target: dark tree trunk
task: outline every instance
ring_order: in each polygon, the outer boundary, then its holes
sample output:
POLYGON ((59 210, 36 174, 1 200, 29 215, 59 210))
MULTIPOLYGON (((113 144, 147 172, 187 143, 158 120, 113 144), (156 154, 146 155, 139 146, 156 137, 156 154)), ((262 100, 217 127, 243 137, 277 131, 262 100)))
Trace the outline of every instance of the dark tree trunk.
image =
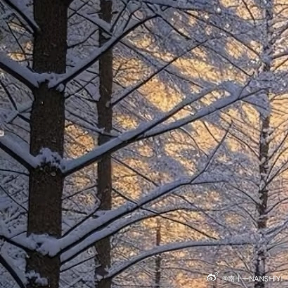
MULTIPOLYGON (((99 71, 100 85, 99 89, 100 97, 97 104, 98 120, 98 126, 103 129, 105 133, 110 133, 112 129, 112 122, 113 112, 110 104, 112 92, 113 78, 113 57, 112 50, 108 50, 99 60, 99 71)), ((101 202, 99 209, 102 210, 110 210, 112 202, 111 193, 112 195, 112 171, 111 156, 107 155, 98 163, 97 170, 97 177, 98 181, 97 192, 97 196, 101 202)), ((111 248, 110 239, 109 237, 96 243, 97 261, 101 266, 100 268, 96 269, 96 280, 98 275, 102 275, 105 274, 105 268, 110 267, 111 263, 111 248)), ((112 12, 112 2, 109 0, 101 0, 99 17, 109 23, 111 22, 112 12)), ((103 280, 96 283, 96 288, 111 288, 111 280, 103 280)), ((107 34, 105 39, 105 33, 100 28, 99 37, 99 43, 101 47, 107 40, 107 34)), ((108 135, 99 135, 98 140, 98 145, 101 145, 110 139, 108 135)))
MULTIPOLYGON (((160 288, 161 282, 161 263, 162 259, 161 254, 159 255, 157 255, 155 261, 155 288, 160 288)), ((160 246, 161 242, 161 224, 159 220, 160 219, 157 219, 156 234, 156 246, 160 246)))
MULTIPOLYGON (((65 73, 66 65, 66 54, 67 46, 66 42, 67 34, 67 18, 68 2, 57 0, 34 0, 34 17, 41 30, 39 34, 35 35, 34 41, 33 62, 33 68, 36 72, 43 73, 65 73)), ((62 219, 61 206, 61 202, 63 186, 63 177, 60 171, 57 167, 52 167, 51 163, 43 163, 42 166, 30 171, 29 190, 29 206, 27 234, 47 234, 57 238, 61 236, 61 225, 62 219)), ((64 92, 60 92, 55 89, 49 89, 46 83, 33 91, 34 96, 34 100, 31 113, 30 124, 31 133, 30 138, 30 151, 32 155, 38 155, 42 148, 48 148, 53 152, 57 152, 61 157, 63 156, 65 120, 64 92)), ((33 252, 28 255, 26 270, 38 272, 40 277, 48 279, 47 285, 38 285, 34 278, 29 280, 28 288, 36 287, 59 288, 60 261, 59 257, 53 257, 43 256, 37 252, 33 252)))

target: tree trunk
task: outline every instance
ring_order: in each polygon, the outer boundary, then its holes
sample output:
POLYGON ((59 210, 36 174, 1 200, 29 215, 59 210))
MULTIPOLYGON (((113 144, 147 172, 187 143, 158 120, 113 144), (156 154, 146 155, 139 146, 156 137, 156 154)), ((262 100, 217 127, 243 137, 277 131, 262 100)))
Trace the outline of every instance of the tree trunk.
MULTIPOLYGON (((254 276, 258 277, 262 277, 266 275, 266 259, 267 255, 265 239, 265 230, 267 227, 267 206, 269 194, 268 182, 268 178, 270 159, 269 153, 270 131, 270 110, 261 114, 260 116, 262 124, 260 135, 259 159, 260 163, 259 168, 260 177, 259 198, 259 203, 257 208, 258 212, 257 229, 261 239, 259 244, 256 247, 256 252, 255 269, 254 276)), ((273 0, 271 0, 266 2, 266 6, 264 10, 264 18, 266 22, 266 40, 263 47, 263 55, 269 55, 273 45, 272 40, 272 32, 270 26, 273 19, 273 0)), ((263 65, 263 72, 271 72, 271 60, 267 60, 263 65)), ((257 288, 265 288, 265 281, 256 281, 254 287, 257 288)), ((269 102, 270 90, 268 87, 265 92, 269 102)))
MULTIPOLYGON (((113 55, 112 50, 108 50, 99 60, 99 77, 100 85, 99 89, 100 97, 97 104, 98 120, 98 126, 103 129, 105 133, 110 133, 112 129, 112 122, 113 112, 110 104, 112 92, 113 80, 113 55)), ((101 203, 99 209, 102 210, 110 210, 112 203, 112 171, 111 156, 107 155, 98 163, 97 170, 97 196, 101 203)), ((111 249, 110 239, 109 237, 100 241, 95 245, 97 253, 97 264, 102 266, 96 269, 96 280, 98 275, 102 276, 106 273, 105 269, 111 265, 111 249)), ((100 18, 109 23, 111 22, 112 14, 112 2, 109 0, 100 0, 100 12, 99 14, 100 18)), ((96 288, 111 288, 111 280, 102 280, 96 283, 96 288)), ((105 32, 100 29, 99 34, 99 45, 102 46, 107 40, 107 34, 105 38, 105 32)), ((103 134, 99 134, 98 141, 98 145, 101 145, 109 140, 109 136, 103 134)))
MULTIPOLYGON (((68 2, 57 0, 34 0, 34 17, 41 30, 34 38, 33 65, 34 72, 45 73, 65 73, 66 65, 66 54, 67 46, 66 42, 67 34, 67 18, 68 2)), ((57 238, 61 237, 61 225, 62 221, 61 202, 63 186, 63 176, 59 169, 46 161, 39 167, 30 171, 29 188, 29 206, 27 234, 46 234, 57 238)), ((64 92, 60 92, 55 89, 49 89, 47 83, 42 83, 39 88, 33 91, 34 97, 31 114, 30 123, 31 134, 30 135, 30 150, 31 154, 35 155, 39 154, 42 148, 48 148, 53 152, 57 152, 61 157, 63 156, 65 120, 64 92)), ((44 256, 37 252, 33 252, 28 255, 26 270, 28 274, 33 271, 39 274, 39 277, 47 279, 46 285, 40 285, 36 277, 30 277, 27 288, 38 287, 59 288, 60 262, 60 258, 44 256)))
MULTIPOLYGON (((269 192, 267 185, 267 177, 269 166, 269 139, 270 121, 270 117, 268 116, 262 120, 262 124, 260 136, 260 147, 259 156, 260 163, 259 168, 260 176, 259 199, 258 210, 258 214, 257 229, 259 233, 261 238, 264 239, 265 235, 265 228, 267 228, 267 207, 269 192)), ((265 276, 266 272, 266 254, 267 254, 265 242, 259 244, 256 248, 256 252, 255 271, 254 276, 259 277, 265 276)), ((255 288, 265 288, 265 282, 263 281, 256 282, 255 283, 255 288)))
MULTIPOLYGON (((161 282, 161 264, 162 258, 161 254, 160 254, 156 256, 155 263, 155 288, 160 288, 161 282)), ((159 220, 160 219, 157 219, 156 234, 156 246, 160 246, 161 242, 161 224, 159 220)))

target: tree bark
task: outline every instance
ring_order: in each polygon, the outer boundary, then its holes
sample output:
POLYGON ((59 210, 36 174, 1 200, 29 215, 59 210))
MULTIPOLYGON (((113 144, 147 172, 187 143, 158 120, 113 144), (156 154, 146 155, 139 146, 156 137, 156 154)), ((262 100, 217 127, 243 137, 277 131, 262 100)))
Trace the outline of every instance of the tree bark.
MULTIPOLYGON (((162 258, 161 254, 160 254, 156 256, 155 263, 155 288, 160 288, 161 282, 161 266, 162 258)), ((160 246, 161 244, 161 224, 159 219, 157 219, 156 234, 156 246, 160 246)))
MULTIPOLYGON (((260 136, 260 147, 259 156, 260 163, 259 168, 260 176, 259 199, 258 210, 258 214, 257 229, 259 233, 261 238, 264 239, 265 235, 265 228, 267 228, 267 207, 269 192, 267 185, 267 177, 269 166, 269 138, 270 122, 270 118, 268 115, 263 121, 260 136)), ((266 250, 265 243, 260 243, 256 248, 256 252, 255 271, 254 276, 259 277, 265 276, 266 272, 266 256, 267 252, 266 250)), ((256 281, 254 288, 265 288, 265 281, 256 281)))
MULTIPOLYGON (((99 128, 103 128, 104 133, 110 133, 112 129, 112 122, 113 112, 110 104, 112 92, 113 80, 113 54, 111 49, 106 52, 99 60, 99 81, 100 79, 99 88, 100 97, 97 104, 98 120, 98 124, 99 128)), ((98 163, 97 170, 97 196, 101 203, 99 209, 102 210, 110 210, 112 205, 112 170, 111 155, 107 155, 98 163)), ((95 270, 97 280, 97 275, 103 276, 106 272, 105 269, 111 265, 111 249, 110 236, 100 241, 95 245, 97 253, 97 264, 102 266, 95 270)), ((100 12, 99 14, 100 18, 109 23, 111 22, 112 14, 112 1, 108 0, 100 0, 100 12)), ((111 288, 111 279, 96 281, 96 288, 111 288)), ((99 34, 99 45, 102 46, 108 40, 106 35, 105 37, 105 32, 100 29, 99 34)), ((101 145, 109 140, 111 138, 104 134, 99 134, 98 139, 98 145, 101 145)))
MULTIPOLYGON (((259 198, 259 203, 257 208, 258 212, 257 229, 261 239, 260 243, 256 247, 256 252, 255 269, 254 276, 259 277, 264 277, 266 274, 266 259, 267 255, 265 239, 265 230, 267 227, 267 207, 269 195, 268 180, 269 166, 270 162, 269 149, 270 138, 269 140, 270 132, 270 111, 266 111, 260 115, 260 120, 262 125, 260 133, 259 158, 260 163, 259 168, 260 177, 259 198)), ((264 12, 264 18, 266 22, 266 42, 263 47, 263 52, 265 55, 269 55, 272 45, 273 47, 272 38, 272 33, 270 27, 271 23, 270 23, 273 18, 273 0, 271 0, 266 3, 266 6, 264 12)), ((263 64, 263 72, 271 72, 271 64, 269 60, 263 64)), ((254 287, 257 288, 265 288, 265 281, 256 281, 254 287)), ((265 92, 268 99, 270 94, 270 89, 268 88, 265 92)))
MULTIPOLYGON (((35 72, 42 73, 65 73, 66 68, 67 36, 67 11, 69 5, 67 1, 53 0, 34 0, 34 18, 41 30, 34 38, 33 63, 33 68, 35 72)), ((30 171, 29 186, 29 205, 27 234, 46 234, 57 238, 61 237, 61 227, 62 219, 61 202, 63 187, 63 176, 59 169, 46 161, 39 167, 30 171)), ((42 148, 48 148, 53 152, 57 152, 62 158, 64 146, 65 115, 64 98, 64 92, 60 92, 55 89, 49 89, 47 83, 42 83, 39 88, 33 91, 34 98, 30 120, 30 150, 31 154, 36 155, 40 153, 42 148)), ((30 278, 27 288, 38 287, 55 288, 59 288, 60 262, 60 258, 44 256, 37 252, 33 252, 28 255, 26 270, 28 273, 33 271, 39 274, 40 278, 46 278, 47 282, 46 285, 40 285, 35 277, 30 278)))

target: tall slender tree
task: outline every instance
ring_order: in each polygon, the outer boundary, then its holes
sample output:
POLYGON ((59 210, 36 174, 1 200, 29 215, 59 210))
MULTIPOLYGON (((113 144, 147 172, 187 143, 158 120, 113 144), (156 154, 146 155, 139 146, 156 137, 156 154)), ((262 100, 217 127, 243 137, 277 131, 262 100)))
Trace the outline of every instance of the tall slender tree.
MULTIPOLYGON (((161 286, 161 263, 162 257, 161 255, 157 255, 155 259, 155 288, 160 288, 161 286)), ((158 218, 156 222, 156 246, 160 246, 161 244, 161 223, 158 218)))
MULTIPOLYGON (((112 132, 113 109, 111 104, 113 83, 113 53, 112 49, 109 49, 99 58, 99 99, 97 103, 98 127, 104 131, 98 135, 98 145, 100 146, 112 138, 108 136, 112 132)), ((99 210, 111 210, 112 202, 112 166, 111 155, 107 154, 97 165, 97 197, 100 201, 99 210)), ((96 282, 98 282, 99 276, 103 276, 103 272, 105 275, 105 269, 110 267, 111 263, 111 249, 110 236, 96 243, 97 262, 98 260, 100 262, 95 265, 101 264, 101 269, 96 268, 96 282)), ((112 15, 112 1, 108 0, 100 0, 100 6, 99 15, 101 19, 109 24, 111 23, 112 15)), ((103 46, 110 38, 104 30, 99 27, 99 47, 103 46)), ((111 288, 111 279, 105 280, 105 279, 96 283, 96 287, 103 288, 111 288)))
MULTIPOLYGON (((266 275, 266 267, 267 247, 265 231, 267 227, 267 207, 269 195, 269 185, 268 180, 269 168, 271 161, 269 151, 270 136, 271 134, 270 114, 271 108, 266 106, 265 112, 261 113, 260 117, 261 125, 259 144, 259 171, 260 175, 259 194, 259 201, 257 209, 258 210, 257 227, 261 238, 259 246, 256 246, 255 273, 255 277, 262 277, 266 275)), ((264 4, 263 15, 265 31, 263 50, 263 55, 266 55, 261 72, 271 73, 271 57, 270 55, 273 44, 272 33, 272 29, 271 25, 273 18, 274 0, 269 0, 264 4)), ((255 288, 265 288, 265 281, 259 281, 255 283, 255 288)), ((265 90, 265 96, 268 100, 267 103, 269 103, 271 97, 269 88, 265 90)))

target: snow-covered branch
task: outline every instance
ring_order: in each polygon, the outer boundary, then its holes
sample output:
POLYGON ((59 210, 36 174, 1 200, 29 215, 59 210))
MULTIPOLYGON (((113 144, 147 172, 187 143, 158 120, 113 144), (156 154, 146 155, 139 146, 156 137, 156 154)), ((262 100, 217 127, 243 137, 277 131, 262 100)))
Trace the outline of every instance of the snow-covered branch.
POLYGON ((213 178, 208 179, 204 174, 218 150, 222 145, 228 134, 227 130, 222 139, 208 158, 206 163, 202 169, 191 177, 186 177, 156 188, 155 190, 138 200, 124 204, 114 211, 110 211, 99 217, 90 221, 90 223, 84 222, 59 240, 54 239, 50 237, 42 242, 38 242, 40 253, 47 254, 52 257, 60 253, 62 254, 62 262, 64 263, 72 259, 98 241, 114 234, 129 225, 153 215, 153 211, 145 210, 145 206, 162 197, 167 195, 179 187, 190 185, 196 185, 219 182, 213 178), (139 209, 143 209, 152 215, 145 215, 136 219, 131 214, 139 209), (129 216, 128 221, 127 220, 126 216, 129 216))
POLYGON ((50 87, 53 88, 57 87, 61 84, 66 84, 84 71, 88 68, 89 68, 95 63, 96 63, 103 54, 114 46, 123 38, 139 26, 152 19, 158 16, 154 14, 146 17, 143 19, 136 22, 132 25, 128 26, 124 31, 122 31, 117 35, 111 36, 110 40, 109 40, 92 54, 89 58, 84 60, 74 68, 70 71, 65 74, 56 81, 50 83, 50 87))
POLYGON ((5 227, 4 223, 0 223, 0 239, 2 242, 2 240, 14 246, 24 250, 25 251, 34 250, 36 249, 35 242, 31 241, 30 240, 30 239, 22 234, 26 232, 24 231, 20 235, 16 236, 9 233, 7 227, 5 227))
POLYGON ((23 113, 28 113, 32 106, 32 102, 30 101, 28 101, 22 104, 18 104, 17 106, 17 110, 12 110, 7 116, 5 120, 6 125, 7 124, 12 122, 15 118, 23 113))
MULTIPOLYGON (((168 67, 179 59, 187 53, 198 47, 204 43, 205 41, 202 43, 198 43, 198 42, 194 45, 193 46, 186 49, 181 53, 163 65, 156 66, 156 71, 155 71, 148 76, 137 83, 125 89, 117 95, 117 99, 111 101, 111 106, 114 106, 129 95, 143 86, 156 76, 163 71, 165 71, 168 67)), ((122 41, 120 42, 131 49, 133 49, 133 47, 126 41, 122 41)))
MULTIPOLYGON (((148 208, 140 208, 143 212, 126 216, 118 216, 122 219, 117 219, 110 225, 108 225, 101 230, 97 229, 97 231, 93 233, 84 240, 79 242, 78 244, 73 247, 72 246, 64 252, 61 256, 61 261, 62 265, 73 259, 78 255, 90 247, 95 243, 101 240, 114 235, 123 229, 129 226, 146 219, 158 216, 165 218, 161 213, 167 213, 173 211, 177 211, 181 210, 176 208, 170 209, 166 209, 162 211, 154 211, 148 208)), ((190 185, 215 183, 214 180, 210 182, 208 180, 201 182, 196 182, 190 185)), ((49 247, 49 241, 41 247, 44 248, 48 245, 49 247)), ((195 209, 195 211, 203 211, 200 209, 195 209)), ((86 225, 90 226, 90 223, 85 223, 86 225)), ((72 233, 76 235, 76 231, 72 233)), ((198 230, 197 232, 202 233, 198 230)))
POLYGON ((31 71, 27 68, 21 65, 15 61, 7 57, 4 53, 0 53, 0 69, 8 73, 31 89, 35 87, 38 87, 38 83, 35 76, 36 74, 31 71))
POLYGON ((0 148, 22 165, 28 169, 34 168, 38 166, 39 162, 36 157, 32 156, 29 152, 29 150, 22 147, 14 140, 9 137, 9 136, 5 135, 0 137, 0 148))
POLYGON ((17 272, 18 271, 17 267, 14 267, 12 263, 6 258, 5 258, 3 254, 0 254, 0 263, 8 272, 18 285, 20 288, 24 288, 26 287, 24 283, 23 279, 21 279, 21 278, 17 272))
MULTIPOLYGON (((213 87, 196 94, 193 94, 186 98, 173 108, 162 116, 151 121, 150 122, 139 125, 136 129, 128 131, 111 140, 100 146, 96 148, 90 152, 74 160, 67 161, 64 168, 63 173, 67 175, 71 174, 95 162, 99 161, 102 157, 130 144, 138 140, 139 137, 158 125, 162 123, 174 115, 186 106, 189 105, 215 90, 217 88, 213 87)), ((205 114, 209 115, 205 109, 206 114, 202 113, 204 118, 205 114)), ((237 100, 235 99, 233 102, 237 100)), ((210 114, 212 113, 210 110, 210 114)), ((196 118, 199 119, 200 117, 196 118)))
POLYGON ((229 239, 225 239, 216 241, 195 241, 181 242, 171 243, 166 245, 162 245, 146 251, 121 264, 113 266, 108 270, 108 274, 103 278, 107 279, 111 279, 118 275, 132 266, 150 257, 160 254, 173 251, 190 248, 208 247, 231 246, 235 246, 250 245, 254 243, 254 241, 251 235, 247 235, 241 236, 229 239))
POLYGON ((33 31, 35 34, 35 32, 39 32, 40 30, 37 24, 32 17, 29 17, 28 14, 27 8, 24 4, 20 3, 24 1, 10 0, 2 0, 17 13, 30 27, 33 31))
MULTIPOLYGON (((66 257, 62 257, 62 261, 66 262, 67 258, 72 258, 89 247, 94 243, 114 233, 135 222, 135 219, 125 219, 125 217, 140 208, 163 196, 168 194, 178 188, 183 186, 190 185, 203 184, 203 180, 198 182, 194 181, 201 174, 197 174, 192 177, 187 177, 159 187, 144 197, 137 201, 125 204, 114 210, 106 212, 105 214, 82 224, 76 229, 64 237, 58 240, 53 238, 51 238, 44 240, 42 245, 40 245, 39 251, 50 256, 54 256, 59 253, 63 253, 67 251, 66 257), (71 249, 75 246, 75 249, 71 249)), ((143 214, 144 215, 136 220, 146 219, 147 215, 143 214)), ((152 211, 147 213, 153 215, 152 211)))
POLYGON ((211 6, 211 1, 207 0, 200 0, 184 1, 164 0, 142 0, 142 2, 148 4, 152 4, 166 7, 178 9, 183 10, 189 10, 198 11, 198 10, 202 11, 208 8, 209 7, 213 6, 214 2, 211 6))
POLYGON ((187 106, 202 98, 213 91, 219 89, 219 87, 215 87, 207 89, 197 94, 193 94, 186 98, 173 108, 162 116, 148 123, 140 125, 135 129, 124 133, 119 136, 96 148, 90 152, 74 160, 67 160, 63 172, 66 175, 71 174, 95 162, 99 161, 103 157, 138 140, 155 136, 173 130, 177 129, 189 123, 194 122, 220 110, 259 91, 256 91, 242 95, 244 88, 232 84, 234 83, 222 83, 222 88, 229 92, 230 96, 217 100, 208 106, 201 109, 194 114, 175 121, 166 125, 160 126, 159 125, 174 115, 182 109, 187 106))
POLYGON ((238 90, 230 91, 230 96, 217 100, 208 106, 201 109, 194 114, 175 121, 166 125, 156 127, 145 133, 142 138, 153 137, 167 132, 173 130, 177 129, 183 126, 196 121, 216 112, 221 110, 234 103, 242 100, 260 91, 255 91, 251 93, 245 94, 242 95, 243 89, 238 90))

